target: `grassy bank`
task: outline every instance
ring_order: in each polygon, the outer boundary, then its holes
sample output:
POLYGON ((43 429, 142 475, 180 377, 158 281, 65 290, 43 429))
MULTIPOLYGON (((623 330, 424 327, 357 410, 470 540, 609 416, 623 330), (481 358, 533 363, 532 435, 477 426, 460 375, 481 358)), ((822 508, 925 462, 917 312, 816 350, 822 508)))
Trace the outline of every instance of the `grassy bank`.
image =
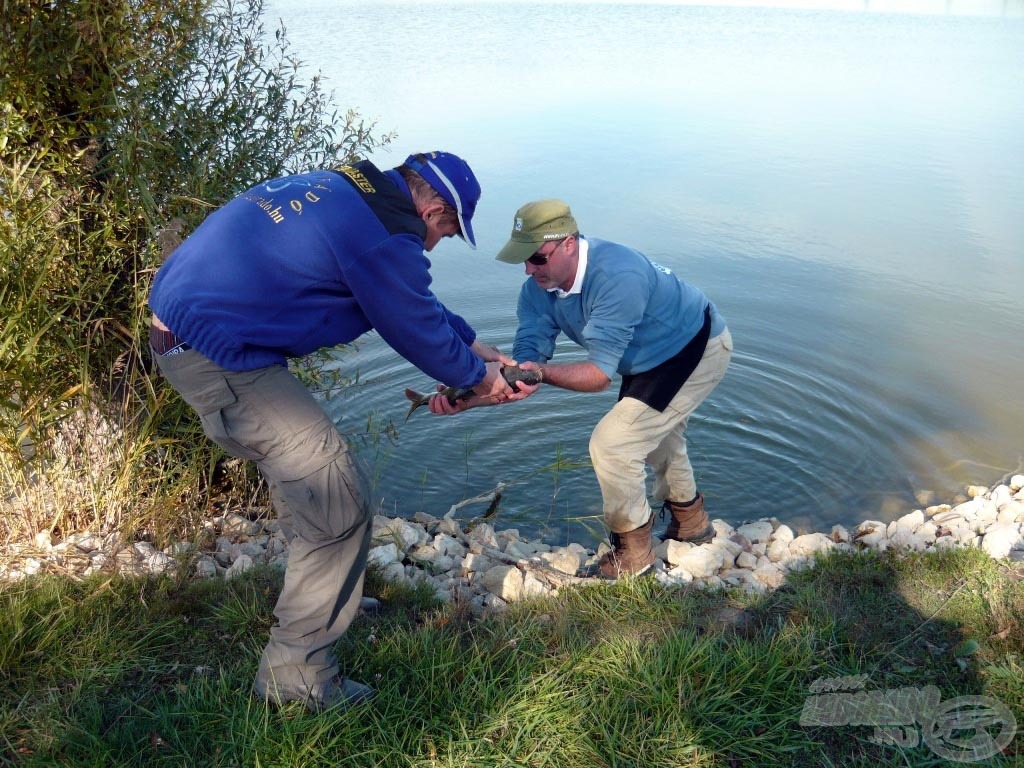
MULTIPOLYGON (((153 579, 39 577, 0 588, 0 764, 32 766, 590 766, 949 765, 928 745, 909 746, 915 724, 904 730, 903 745, 872 742, 873 727, 861 725, 800 726, 801 711, 822 680, 863 675, 865 692, 937 686, 943 701, 980 694, 1002 703, 1024 725, 1024 567, 993 561, 975 549, 925 556, 832 555, 767 597, 701 590, 669 590, 648 579, 565 592, 557 598, 516 606, 504 615, 480 621, 456 604, 437 606, 423 594, 389 585, 370 575, 367 592, 386 601, 380 616, 359 616, 339 648, 351 676, 376 686, 380 695, 366 707, 310 715, 297 703, 276 712, 247 695, 280 584, 280 573, 260 569, 232 582, 153 579)), ((1020 765, 1024 758, 1019 736, 986 765, 1020 765)))

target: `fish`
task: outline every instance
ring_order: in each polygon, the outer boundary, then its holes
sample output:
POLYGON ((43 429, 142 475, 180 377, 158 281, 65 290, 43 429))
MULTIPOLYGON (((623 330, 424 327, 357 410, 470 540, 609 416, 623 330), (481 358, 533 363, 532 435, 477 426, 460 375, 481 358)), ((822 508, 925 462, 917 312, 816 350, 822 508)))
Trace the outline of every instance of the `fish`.
MULTIPOLYGON (((410 388, 405 388, 405 396, 411 403, 406 422, 417 408, 428 403, 432 397, 445 396, 451 405, 455 405, 458 401, 468 399, 475 392, 470 388, 447 387, 439 392, 429 393, 420 393, 410 388)), ((529 385, 541 384, 543 377, 542 372, 538 370, 526 370, 517 366, 502 366, 501 372, 506 381, 511 385, 514 390, 518 391, 517 384, 522 383, 529 385)))

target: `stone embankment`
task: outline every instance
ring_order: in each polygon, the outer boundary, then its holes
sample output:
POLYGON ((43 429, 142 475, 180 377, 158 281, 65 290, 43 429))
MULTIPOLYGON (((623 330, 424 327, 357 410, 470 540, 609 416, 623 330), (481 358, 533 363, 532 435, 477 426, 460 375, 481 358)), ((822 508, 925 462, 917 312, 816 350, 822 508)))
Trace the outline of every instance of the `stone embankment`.
MULTIPOLYGON (((1024 475, 1017 475, 991 489, 974 485, 967 489, 970 500, 953 506, 944 504, 917 510, 889 523, 867 520, 851 531, 835 525, 829 533, 798 534, 774 517, 733 526, 719 520, 712 521, 718 534, 712 542, 698 546, 672 541, 658 543, 655 578, 667 585, 696 584, 735 587, 762 593, 784 584, 788 572, 813 565, 815 554, 831 551, 898 550, 921 552, 961 547, 979 547, 994 558, 1024 561, 1024 475)), ((509 603, 550 593, 567 585, 597 582, 575 576, 580 568, 595 561, 606 549, 604 544, 595 551, 576 544, 555 547, 538 540, 524 540, 516 530, 496 530, 487 523, 462 526, 451 512, 441 519, 417 514, 413 519, 375 517, 370 562, 390 580, 429 584, 440 598, 466 600, 478 612, 499 610, 509 603)), ((81 577, 94 572, 159 573, 185 567, 200 578, 233 578, 262 562, 284 569, 288 554, 287 542, 274 521, 252 520, 236 513, 206 522, 207 547, 181 541, 161 551, 145 541, 117 548, 115 539, 79 533, 56 545, 41 535, 33 545, 12 545, 0 568, 0 578, 16 579, 42 571, 58 571, 81 577)))

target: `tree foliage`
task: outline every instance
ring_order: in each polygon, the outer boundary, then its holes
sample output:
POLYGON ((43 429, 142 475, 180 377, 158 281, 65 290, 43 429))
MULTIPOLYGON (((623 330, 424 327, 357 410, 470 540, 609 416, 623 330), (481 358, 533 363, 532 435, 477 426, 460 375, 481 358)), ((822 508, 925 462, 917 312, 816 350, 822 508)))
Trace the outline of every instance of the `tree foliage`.
POLYGON ((317 75, 304 82, 282 26, 272 36, 263 29, 261 0, 0 0, 0 191, 0 428, 0 451, 7 470, 16 462, 50 460, 54 426, 85 404, 117 416, 130 430, 152 422, 155 395, 145 365, 145 301, 151 279, 162 258, 212 209, 261 179, 351 159, 391 140, 350 110, 338 113, 317 75))

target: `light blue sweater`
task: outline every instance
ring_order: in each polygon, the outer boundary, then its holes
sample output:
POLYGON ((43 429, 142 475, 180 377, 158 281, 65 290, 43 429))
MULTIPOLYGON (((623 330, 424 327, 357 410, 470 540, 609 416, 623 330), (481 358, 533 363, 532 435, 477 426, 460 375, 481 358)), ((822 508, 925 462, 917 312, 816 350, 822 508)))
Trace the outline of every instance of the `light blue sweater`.
POLYGON ((721 334, 725 327, 725 320, 699 289, 683 282, 667 268, 652 262, 639 251, 612 242, 587 237, 588 255, 581 291, 561 298, 542 288, 530 277, 520 291, 517 312, 519 322, 512 355, 519 361, 547 362, 554 354, 556 339, 561 331, 588 351, 588 360, 611 378, 614 374, 629 375, 648 371, 676 354, 695 336, 702 326, 705 307, 711 306, 711 339, 721 334))

